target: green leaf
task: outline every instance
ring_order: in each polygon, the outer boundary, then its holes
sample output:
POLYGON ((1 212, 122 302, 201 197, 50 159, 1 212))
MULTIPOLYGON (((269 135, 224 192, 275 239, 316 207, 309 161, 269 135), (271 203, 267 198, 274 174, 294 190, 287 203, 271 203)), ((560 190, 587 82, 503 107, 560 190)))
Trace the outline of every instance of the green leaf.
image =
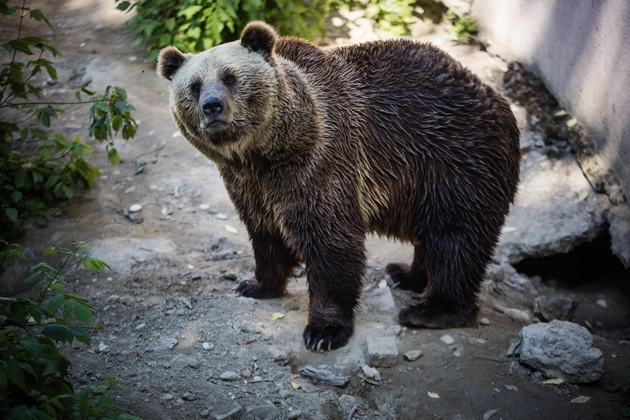
POLYGON ((15 50, 21 51, 22 52, 28 55, 33 55, 32 51, 29 47, 28 43, 21 40, 16 39, 14 40, 9 41, 9 45, 15 50))
POLYGON ((116 165, 120 162, 120 158, 118 153, 116 149, 114 147, 107 152, 108 154, 108 161, 111 165, 115 166, 116 165))
POLYGON ((32 304, 30 306, 30 313, 36 323, 40 324, 41 322, 41 313, 39 309, 36 305, 32 304))
POLYGON ((3 366, 7 374, 9 380, 16 385, 22 389, 23 391, 28 392, 28 388, 25 382, 24 377, 23 371, 18 362, 15 359, 11 358, 7 360, 0 362, 3 366))
POLYGON ((17 209, 11 208, 6 208, 5 211, 6 214, 12 221, 16 221, 18 216, 18 212, 17 209))
POLYGON ((98 271, 103 270, 106 268, 111 270, 111 267, 102 261, 96 258, 91 257, 87 257, 83 260, 82 264, 86 269, 98 271))
POLYGON ((121 3, 116 6, 116 9, 123 11, 127 10, 130 6, 132 4, 128 1, 122 1, 121 3))
POLYGON ((30 128, 30 131, 32 135, 41 140, 43 140, 47 138, 48 136, 46 132, 40 129, 34 128, 30 128))
POLYGON ((76 302, 72 300, 68 300, 65 304, 62 313, 62 320, 67 321, 70 317, 71 316, 76 302))
POLYGON ((34 282, 38 280, 41 274, 41 271, 36 271, 32 273, 22 282, 25 284, 29 284, 34 282))
POLYGON ((184 9, 178 13, 178 16, 185 16, 187 20, 190 20, 193 16, 194 15, 201 10, 202 10, 202 6, 196 5, 188 7, 184 9))
POLYGON ((74 309, 74 313, 77 319, 82 322, 89 325, 92 323, 92 313, 90 309, 85 305, 81 303, 77 302, 75 305, 74 309))
POLYGON ((64 302, 65 300, 65 295, 61 294, 60 294, 53 297, 48 304, 48 309, 50 317, 51 316, 55 315, 54 314, 64 302))
POLYGON ((116 86, 115 89, 115 91, 118 95, 123 101, 127 101, 127 94, 126 90, 122 87, 116 86))
POLYGON ((72 197, 73 193, 72 189, 65 184, 62 184, 61 189, 62 192, 64 196, 68 199, 69 199, 72 197))
POLYGON ((22 198, 23 195, 22 192, 18 191, 13 191, 11 195, 14 202, 19 202, 22 198))

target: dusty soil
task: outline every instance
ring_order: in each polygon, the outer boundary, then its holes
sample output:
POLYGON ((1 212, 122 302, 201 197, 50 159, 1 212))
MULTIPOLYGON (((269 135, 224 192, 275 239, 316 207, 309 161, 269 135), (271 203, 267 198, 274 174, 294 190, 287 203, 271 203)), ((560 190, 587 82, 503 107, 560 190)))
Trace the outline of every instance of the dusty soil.
MULTIPOLYGON (((104 329, 93 334, 92 349, 80 344, 63 348, 73 362, 72 377, 77 385, 102 383, 104 377, 119 378, 127 389, 115 392, 117 404, 125 411, 149 419, 240 418, 303 418, 307 419, 394 418, 530 419, 535 418, 614 419, 624 399, 601 389, 610 382, 621 382, 628 370, 628 345, 613 334, 594 337, 606 360, 604 379, 586 386, 541 384, 544 378, 504 355, 523 327, 492 308, 497 304, 518 308, 525 301, 489 279, 480 298, 482 315, 490 324, 472 328, 437 330, 400 328, 395 319, 396 312, 415 297, 393 287, 381 270, 388 262, 410 260, 410 247, 374 238, 369 238, 369 266, 362 309, 358 315, 356 331, 347 347, 323 354, 306 351, 300 338, 307 319, 307 290, 304 276, 295 278, 282 298, 257 301, 234 294, 237 281, 253 276, 254 260, 245 230, 236 217, 214 165, 198 154, 180 137, 168 111, 168 83, 158 78, 142 46, 130 47, 134 36, 111 1, 49 0, 31 2, 31 7, 40 7, 55 27, 54 34, 43 25, 28 24, 36 33, 50 37, 64 56, 56 60, 61 84, 46 86, 46 95, 58 101, 73 99, 72 80, 91 80, 90 87, 98 91, 111 84, 126 87, 140 127, 136 138, 128 142, 116 141, 123 161, 116 167, 107 167, 104 147, 94 142, 94 162, 103 173, 93 189, 53 208, 51 221, 43 228, 29 220, 22 248, 33 258, 50 245, 69 246, 74 239, 89 243, 91 254, 108 262, 113 271, 94 273, 72 267, 66 275, 71 282, 70 292, 85 297, 97 310, 94 321, 104 329), (400 355, 394 368, 379 368, 381 380, 367 379, 363 370, 366 337, 395 336, 400 355), (339 388, 305 378, 300 371, 305 366, 328 365, 335 374, 349 376, 349 384, 339 388), (411 350, 422 350, 422 356, 412 363, 401 356, 411 350), (144 208, 128 218, 124 211, 137 202, 144 208), (572 398, 582 395, 592 397, 586 404, 571 404, 572 398), (440 337, 448 334, 454 342, 446 345, 440 337), (297 390, 292 386, 291 376, 302 386, 297 390), (285 317, 274 320, 273 313, 281 313, 285 317), (225 229, 229 224, 237 233, 225 229)), ((472 46, 456 45, 444 28, 418 24, 416 33, 448 50, 487 81, 499 87, 506 64, 472 46)), ((333 19, 326 40, 331 43, 362 41, 378 36, 356 15, 333 19)), ((69 136, 87 136, 87 107, 68 107, 56 127, 69 136)), ((0 33, 4 40, 14 29, 6 25, 0 33)))

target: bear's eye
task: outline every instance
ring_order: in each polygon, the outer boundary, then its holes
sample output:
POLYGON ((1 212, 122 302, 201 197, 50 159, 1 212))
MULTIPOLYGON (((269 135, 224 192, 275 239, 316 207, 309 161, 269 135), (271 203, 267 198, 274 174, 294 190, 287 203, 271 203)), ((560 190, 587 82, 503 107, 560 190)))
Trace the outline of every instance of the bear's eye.
POLYGON ((227 74, 223 79, 225 84, 229 86, 234 84, 236 80, 234 75, 231 74, 227 74))
POLYGON ((200 93, 201 86, 201 82, 197 80, 191 83, 190 88, 191 93, 196 97, 198 97, 200 93))

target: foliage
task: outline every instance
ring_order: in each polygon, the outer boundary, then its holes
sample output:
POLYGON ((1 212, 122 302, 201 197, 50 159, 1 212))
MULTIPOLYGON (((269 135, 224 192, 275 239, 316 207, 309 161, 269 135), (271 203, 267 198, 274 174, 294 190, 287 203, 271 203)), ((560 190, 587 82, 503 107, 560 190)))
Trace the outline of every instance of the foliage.
POLYGON ((143 0, 132 2, 124 0, 116 0, 118 9, 130 11, 135 8, 137 14, 129 20, 131 27, 137 30, 138 34, 134 44, 148 43, 149 59, 156 60, 159 50, 165 46, 172 45, 185 52, 199 52, 224 42, 236 40, 248 22, 255 20, 265 21, 275 26, 281 34, 312 38, 313 33, 321 32, 323 20, 330 8, 331 0, 143 0))
POLYGON ((615 393, 618 392, 626 397, 625 401, 623 406, 619 408, 618 413, 621 417, 626 418, 630 418, 630 402, 627 397, 629 396, 630 390, 630 373, 627 373, 625 382, 619 383, 613 383, 605 387, 604 386, 604 390, 611 393, 615 393))
POLYGON ((91 104, 89 134, 100 142, 108 141, 106 147, 109 162, 115 165, 119 160, 112 138, 120 132, 125 140, 134 137, 138 125, 130 114, 135 108, 128 103, 125 88, 108 86, 104 93, 98 95, 83 87, 75 93, 76 101, 64 103, 41 99, 42 88, 34 84, 35 77, 45 70, 52 82, 58 80, 54 64, 48 57, 57 57, 61 55, 48 41, 40 37, 22 35, 23 19, 29 18, 53 27, 40 10, 26 7, 26 0, 19 6, 8 6, 8 0, 0 0, 0 19, 18 18, 17 37, 1 45, 0 53, 10 55, 10 60, 0 65, 0 224, 0 239, 11 240, 23 233, 21 222, 27 215, 35 213, 38 223, 43 224, 48 214, 48 209, 54 199, 69 199, 73 194, 73 187, 80 185, 89 190, 100 172, 85 158, 92 153, 92 147, 82 141, 80 137, 69 139, 61 134, 50 134, 47 129, 51 126, 51 121, 64 111, 58 106, 73 104, 91 104), (82 93, 88 96, 88 100, 81 100, 82 93), (27 62, 19 61, 20 57, 28 58, 27 62))
POLYGON ((364 10, 366 18, 372 19, 380 31, 385 35, 389 37, 395 37, 409 34, 409 26, 413 21, 413 7, 416 3, 416 0, 369 0, 365 1, 361 0, 340 0, 337 4, 340 8, 347 8, 351 10, 364 10))
POLYGON ((451 30, 454 32, 459 40, 466 43, 470 42, 472 39, 472 35, 476 34, 478 29, 476 21, 472 17, 465 15, 458 15, 455 8, 449 8, 447 11, 447 19, 451 21, 453 25, 451 30))
MULTIPOLYGON (((67 284, 60 274, 71 261, 77 261, 90 270, 102 270, 110 267, 100 260, 81 253, 87 246, 84 242, 75 242, 72 249, 51 247, 42 254, 59 258, 59 266, 55 267, 45 262, 34 265, 25 283, 31 284, 41 280, 43 285, 36 294, 35 300, 24 298, 0 298, 0 417, 7 419, 137 419, 132 416, 111 411, 116 405, 109 396, 109 386, 86 386, 76 395, 68 376, 71 361, 57 349, 56 343, 72 343, 74 339, 89 345, 91 340, 85 328, 91 328, 93 307, 80 297, 63 292, 67 284)), ((23 259, 24 255, 15 246, 0 253, 0 262, 10 256, 23 259)), ((114 381, 110 380, 110 385, 121 386, 114 381)))

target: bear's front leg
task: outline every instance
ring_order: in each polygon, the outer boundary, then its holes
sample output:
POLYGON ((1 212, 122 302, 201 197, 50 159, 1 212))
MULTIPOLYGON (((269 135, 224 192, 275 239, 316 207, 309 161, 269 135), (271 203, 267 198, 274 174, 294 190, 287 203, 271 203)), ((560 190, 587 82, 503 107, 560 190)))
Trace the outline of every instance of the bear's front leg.
POLYGON ((268 232, 260 233, 250 233, 255 259, 255 277, 242 281, 235 290, 243 296, 255 298, 268 298, 279 297, 284 293, 289 276, 293 276, 293 269, 297 265, 297 261, 293 254, 285 245, 282 239, 277 235, 272 234, 268 232))
POLYGON ((310 300, 308 323, 303 334, 304 341, 307 348, 314 351, 329 351, 346 345, 354 329, 354 312, 358 304, 361 291, 362 278, 365 270, 365 253, 363 239, 349 242, 346 237, 338 241, 336 245, 324 249, 318 244, 317 249, 311 249, 307 258, 307 274, 310 300))

